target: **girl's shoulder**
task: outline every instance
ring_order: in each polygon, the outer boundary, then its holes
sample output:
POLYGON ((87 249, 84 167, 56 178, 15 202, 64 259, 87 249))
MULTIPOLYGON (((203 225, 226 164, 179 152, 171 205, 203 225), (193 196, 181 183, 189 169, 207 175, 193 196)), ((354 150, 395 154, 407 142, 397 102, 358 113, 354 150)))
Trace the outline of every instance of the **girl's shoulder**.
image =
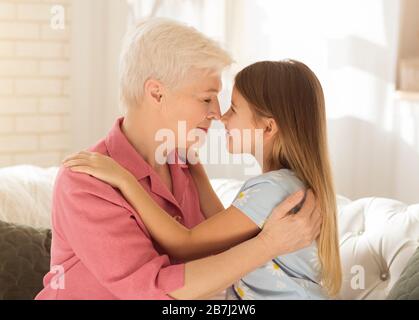
POLYGON ((251 178, 246 181, 243 187, 246 189, 251 188, 257 185, 263 185, 267 188, 277 188, 279 187, 288 193, 292 193, 300 189, 305 187, 303 182, 298 178, 292 170, 288 169, 281 169, 268 172, 251 178))
POLYGON ((246 181, 246 182, 238 193, 232 204, 235 207, 245 214, 261 228, 267 218, 275 207, 284 200, 291 194, 299 190, 304 189, 304 185, 291 170, 283 169, 280 170, 268 172, 250 179, 246 181))

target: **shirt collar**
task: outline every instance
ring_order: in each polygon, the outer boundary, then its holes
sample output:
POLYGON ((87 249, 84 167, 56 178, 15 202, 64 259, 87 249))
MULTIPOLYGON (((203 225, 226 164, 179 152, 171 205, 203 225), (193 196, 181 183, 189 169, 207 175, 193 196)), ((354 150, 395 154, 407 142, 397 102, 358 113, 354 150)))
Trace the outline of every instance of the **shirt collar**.
MULTIPOLYGON (((153 170, 150 166, 135 149, 128 140, 120 128, 125 117, 121 117, 116 120, 111 130, 105 139, 105 144, 109 155, 121 165, 129 171, 139 180, 144 178, 150 176, 153 170)), ((176 150, 168 155, 170 169, 177 166, 183 169, 187 169, 188 167, 187 163, 179 154, 177 150, 176 150), (177 161, 173 160, 177 159, 177 161)))
POLYGON ((130 143, 122 131, 121 128, 124 118, 122 117, 117 120, 105 139, 106 148, 111 158, 112 158, 129 171, 139 180, 145 178, 151 174, 151 169, 149 165, 130 143))

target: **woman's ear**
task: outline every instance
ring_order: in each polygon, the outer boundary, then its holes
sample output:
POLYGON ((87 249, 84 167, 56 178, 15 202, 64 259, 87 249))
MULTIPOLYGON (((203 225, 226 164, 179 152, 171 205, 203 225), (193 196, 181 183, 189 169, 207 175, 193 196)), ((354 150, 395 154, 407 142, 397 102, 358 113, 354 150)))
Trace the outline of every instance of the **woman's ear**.
POLYGON ((162 100, 163 96, 163 85, 158 81, 154 79, 147 79, 144 85, 144 92, 146 97, 155 103, 160 104, 162 100))
POLYGON ((273 118, 267 118, 264 122, 265 128, 264 133, 267 138, 270 138, 276 135, 278 131, 278 128, 276 122, 273 118))

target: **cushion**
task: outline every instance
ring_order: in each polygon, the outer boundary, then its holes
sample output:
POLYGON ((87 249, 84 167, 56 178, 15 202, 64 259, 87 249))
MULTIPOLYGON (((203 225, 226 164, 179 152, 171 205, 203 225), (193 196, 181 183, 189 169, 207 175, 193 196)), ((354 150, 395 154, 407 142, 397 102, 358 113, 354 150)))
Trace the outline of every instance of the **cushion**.
POLYGON ((46 169, 28 165, 20 165, 18 166, 8 167, 0 169, 0 220, 35 227, 50 228, 52 194, 55 177, 58 171, 58 167, 52 167, 46 169))
POLYGON ((339 211, 339 227, 340 249, 343 273, 343 283, 339 298, 351 300, 358 299, 384 300, 400 277, 408 262, 419 246, 419 204, 409 205, 395 200, 376 197, 359 199, 352 202, 339 211))
POLYGON ((419 247, 415 253, 408 262, 406 267, 402 273, 400 277, 391 290, 387 298, 387 299, 392 300, 419 300, 419 247))
POLYGON ((26 226, 0 221, 0 300, 7 299, 18 300, 29 299, 33 299, 36 295, 43 287, 43 276, 49 271, 50 261, 51 231, 48 229, 38 229, 26 226))

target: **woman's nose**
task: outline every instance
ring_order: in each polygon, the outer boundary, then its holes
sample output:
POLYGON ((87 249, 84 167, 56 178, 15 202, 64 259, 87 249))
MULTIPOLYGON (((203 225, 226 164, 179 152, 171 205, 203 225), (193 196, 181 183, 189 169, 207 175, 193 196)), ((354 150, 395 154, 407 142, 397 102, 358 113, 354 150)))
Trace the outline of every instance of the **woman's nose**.
POLYGON ((207 119, 210 120, 220 120, 220 113, 213 112, 209 112, 207 115, 207 119))
POLYGON ((207 115, 207 119, 212 120, 220 120, 221 116, 221 112, 219 102, 217 98, 215 102, 216 103, 211 103, 211 106, 207 115))

